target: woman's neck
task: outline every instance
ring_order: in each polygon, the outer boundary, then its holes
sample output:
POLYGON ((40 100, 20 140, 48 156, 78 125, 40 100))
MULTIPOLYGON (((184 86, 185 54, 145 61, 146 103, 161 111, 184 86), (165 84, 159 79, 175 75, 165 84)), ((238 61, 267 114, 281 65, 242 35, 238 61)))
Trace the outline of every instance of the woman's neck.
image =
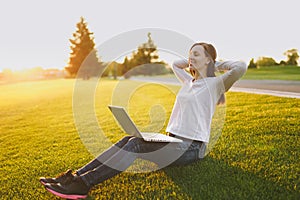
POLYGON ((193 76, 194 78, 194 80, 199 80, 207 77, 207 73, 206 69, 204 69, 200 71, 196 71, 193 76))

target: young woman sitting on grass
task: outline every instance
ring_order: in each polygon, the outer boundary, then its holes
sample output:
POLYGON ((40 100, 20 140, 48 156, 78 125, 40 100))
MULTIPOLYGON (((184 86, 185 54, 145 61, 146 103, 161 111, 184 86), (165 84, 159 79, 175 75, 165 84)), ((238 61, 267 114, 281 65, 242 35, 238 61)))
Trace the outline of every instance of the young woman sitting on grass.
POLYGON ((247 68, 245 62, 235 61, 229 61, 219 62, 215 61, 217 54, 215 49, 211 44, 203 43, 195 43, 190 49, 189 56, 189 60, 181 60, 174 62, 172 67, 175 74, 182 84, 182 89, 177 93, 176 100, 169 121, 166 131, 169 135, 176 138, 180 138, 183 142, 177 143, 155 142, 147 142, 140 138, 129 136, 123 138, 85 166, 77 170, 73 174, 70 169, 62 175, 56 178, 40 178, 40 182, 44 185, 47 190, 60 197, 69 199, 86 198, 90 189, 94 186, 106 180, 111 178, 124 171, 138 158, 146 159, 156 163, 161 168, 172 165, 185 165, 200 160, 204 157, 205 147, 209 141, 211 121, 217 104, 221 104, 225 102, 224 93, 246 72, 247 68), (225 73, 217 77, 215 75, 216 70, 224 71, 225 73), (189 69, 190 73, 187 73, 185 69, 189 69))

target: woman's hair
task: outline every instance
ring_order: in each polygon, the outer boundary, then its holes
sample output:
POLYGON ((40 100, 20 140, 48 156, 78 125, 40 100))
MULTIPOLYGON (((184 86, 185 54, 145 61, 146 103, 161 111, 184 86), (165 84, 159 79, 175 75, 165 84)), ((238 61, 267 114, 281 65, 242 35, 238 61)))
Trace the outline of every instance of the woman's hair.
MULTIPOLYGON (((210 58, 212 62, 209 62, 207 66, 207 77, 216 77, 215 72, 215 62, 217 55, 217 54, 216 50, 212 44, 205 43, 203 42, 199 42, 201 43, 197 43, 193 44, 190 50, 194 47, 198 45, 200 45, 204 48, 205 52, 205 55, 210 58)), ((224 104, 225 102, 225 98, 224 94, 222 94, 218 102, 218 106, 220 104, 224 104)))

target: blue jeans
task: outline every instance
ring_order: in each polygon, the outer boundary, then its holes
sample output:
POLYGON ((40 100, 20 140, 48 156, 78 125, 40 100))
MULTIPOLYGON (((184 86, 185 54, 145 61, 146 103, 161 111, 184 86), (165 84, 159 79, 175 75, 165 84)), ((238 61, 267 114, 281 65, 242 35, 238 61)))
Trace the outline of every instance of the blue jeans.
POLYGON ((85 166, 78 170, 76 172, 89 187, 91 187, 108 179, 124 171, 138 158, 139 158, 151 161, 157 164, 161 168, 168 166, 185 165, 199 160, 204 157, 205 144, 199 141, 194 141, 185 139, 180 143, 154 142, 147 142, 140 138, 129 136, 123 138, 85 166))

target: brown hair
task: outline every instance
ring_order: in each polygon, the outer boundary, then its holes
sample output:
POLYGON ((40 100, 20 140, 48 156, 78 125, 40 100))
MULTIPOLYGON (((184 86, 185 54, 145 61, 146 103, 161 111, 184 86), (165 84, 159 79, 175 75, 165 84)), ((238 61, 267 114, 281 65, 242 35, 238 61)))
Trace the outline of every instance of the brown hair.
MULTIPOLYGON (((217 55, 217 54, 216 50, 212 44, 205 43, 203 42, 199 42, 201 43, 197 43, 193 44, 190 50, 197 45, 201 45, 204 49, 205 51, 205 55, 210 58, 214 62, 209 62, 208 66, 207 67, 207 77, 216 77, 215 72, 215 62, 217 55)), ((224 94, 222 94, 218 102, 218 104, 224 104, 225 102, 225 98, 224 94)))

